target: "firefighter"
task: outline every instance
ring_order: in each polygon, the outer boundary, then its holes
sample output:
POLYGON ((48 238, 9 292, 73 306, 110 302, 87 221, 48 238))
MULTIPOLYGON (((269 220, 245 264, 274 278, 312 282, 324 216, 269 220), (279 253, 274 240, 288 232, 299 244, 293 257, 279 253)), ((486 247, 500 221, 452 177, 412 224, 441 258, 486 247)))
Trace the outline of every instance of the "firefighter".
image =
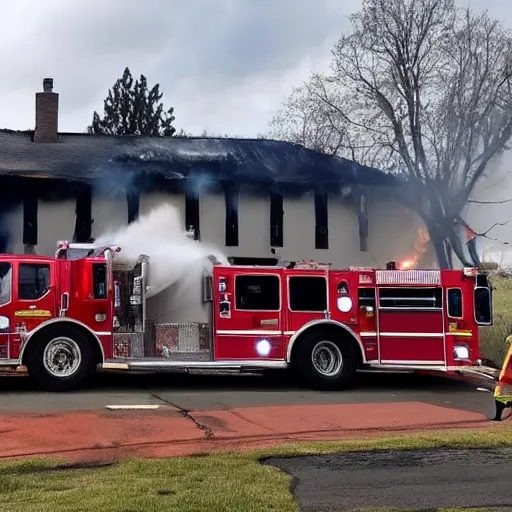
POLYGON ((510 330, 506 340, 509 345, 508 352, 506 356, 498 379, 498 383, 494 391, 494 395, 496 410, 496 414, 493 421, 500 421, 503 416, 503 412, 508 408, 512 408, 512 330, 510 330))

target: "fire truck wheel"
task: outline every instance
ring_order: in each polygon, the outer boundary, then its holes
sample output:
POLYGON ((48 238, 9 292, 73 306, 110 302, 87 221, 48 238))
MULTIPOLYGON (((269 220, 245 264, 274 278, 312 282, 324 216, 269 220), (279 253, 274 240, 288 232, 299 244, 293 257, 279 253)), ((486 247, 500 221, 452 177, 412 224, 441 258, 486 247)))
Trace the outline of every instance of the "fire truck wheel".
POLYGON ((324 390, 341 390, 355 375, 357 367, 356 358, 352 344, 348 341, 340 340, 334 341, 331 333, 317 331, 306 335, 301 341, 295 356, 295 366, 301 378, 311 387, 324 390))
POLYGON ((40 386, 49 391, 58 392, 70 391, 79 388, 87 379, 93 375, 96 365, 94 352, 86 336, 74 327, 68 326, 55 326, 44 331, 32 341, 27 364, 30 375, 40 386))

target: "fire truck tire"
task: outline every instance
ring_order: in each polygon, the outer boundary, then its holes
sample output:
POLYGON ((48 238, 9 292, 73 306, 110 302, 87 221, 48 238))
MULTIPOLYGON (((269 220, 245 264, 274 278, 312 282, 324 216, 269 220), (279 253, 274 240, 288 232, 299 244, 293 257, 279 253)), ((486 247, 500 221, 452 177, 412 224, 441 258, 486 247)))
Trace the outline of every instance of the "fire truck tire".
POLYGON ((339 390, 345 387, 353 378, 357 369, 357 361, 352 343, 348 340, 333 339, 332 332, 314 331, 305 334, 297 349, 294 365, 299 377, 310 387, 323 390, 339 390))
POLYGON ((52 327, 42 332, 32 341, 28 358, 27 365, 30 376, 43 388, 52 392, 62 392, 75 390, 82 386, 94 373, 96 366, 95 355, 92 347, 86 335, 70 325, 52 327))

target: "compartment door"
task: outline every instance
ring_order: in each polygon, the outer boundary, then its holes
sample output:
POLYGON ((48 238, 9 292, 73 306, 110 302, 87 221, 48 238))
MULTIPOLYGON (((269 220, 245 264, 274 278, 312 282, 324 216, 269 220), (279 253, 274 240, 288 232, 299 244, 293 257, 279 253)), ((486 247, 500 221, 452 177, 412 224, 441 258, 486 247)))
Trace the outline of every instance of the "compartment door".
POLYGON ((214 360, 282 360, 283 325, 282 312, 282 269, 257 269, 230 267, 214 267, 213 291, 214 307, 214 360))
POLYGON ((416 366, 445 366, 446 362, 445 332, 443 318, 443 296, 441 287, 414 287, 398 286, 377 288, 378 302, 378 321, 379 357, 381 365, 416 366))

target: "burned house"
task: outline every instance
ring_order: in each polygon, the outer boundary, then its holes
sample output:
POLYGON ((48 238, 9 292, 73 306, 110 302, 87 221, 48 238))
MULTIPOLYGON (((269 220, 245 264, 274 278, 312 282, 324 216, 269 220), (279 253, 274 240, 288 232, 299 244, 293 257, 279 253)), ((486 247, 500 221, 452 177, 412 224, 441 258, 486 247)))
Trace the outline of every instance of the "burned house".
POLYGON ((236 263, 272 264, 279 260, 314 259, 339 266, 362 265, 383 265, 387 260, 405 258, 413 249, 421 222, 394 199, 395 180, 384 173, 337 157, 325 155, 288 142, 255 139, 173 138, 126 136, 99 136, 82 133, 58 133, 58 94, 53 91, 53 81, 45 78, 44 91, 36 94, 35 130, 25 132, 0 130, 0 212, 1 218, 0 251, 16 253, 31 252, 44 255, 54 254, 56 240, 65 239, 85 242, 96 238, 106 231, 125 225, 162 202, 172 203, 180 213, 184 230, 191 228, 196 238, 215 245, 236 263))

